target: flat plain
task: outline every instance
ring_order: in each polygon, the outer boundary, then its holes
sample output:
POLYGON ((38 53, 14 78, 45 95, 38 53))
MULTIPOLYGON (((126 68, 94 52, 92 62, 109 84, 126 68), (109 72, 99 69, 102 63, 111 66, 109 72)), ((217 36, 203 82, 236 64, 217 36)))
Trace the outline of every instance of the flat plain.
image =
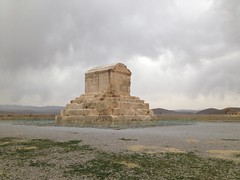
POLYGON ((113 128, 103 128, 75 127, 55 126, 51 124, 16 123, 16 121, 0 121, 0 179, 240 179, 240 123, 238 120, 225 122, 214 120, 214 122, 206 121, 193 120, 189 118, 175 119, 167 118, 161 120, 157 126, 149 127, 113 128))

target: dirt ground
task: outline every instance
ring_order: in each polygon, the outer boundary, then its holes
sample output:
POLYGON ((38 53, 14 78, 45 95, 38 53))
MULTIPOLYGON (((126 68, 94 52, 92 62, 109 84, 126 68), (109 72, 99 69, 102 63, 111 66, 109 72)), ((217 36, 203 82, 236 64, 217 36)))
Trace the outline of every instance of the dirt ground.
POLYGON ((217 157, 239 161, 240 158, 236 158, 235 154, 240 154, 240 123, 236 122, 197 122, 187 125, 176 125, 141 128, 119 129, 82 128, 76 127, 46 126, 20 125, 14 125, 3 121, 0 125, 0 137, 13 137, 34 139, 36 138, 49 139, 57 141, 80 140, 84 143, 92 146, 100 150, 117 152, 124 151, 147 152, 147 153, 162 152, 193 152, 196 154, 206 156, 217 157))
POLYGON ((25 121, 21 121, 20 125, 12 121, 0 121, 0 179, 60 179, 64 180, 73 179, 240 179, 240 123, 236 122, 198 122, 196 121, 191 123, 165 122, 160 126, 140 128, 129 128, 121 129, 66 127, 43 124, 39 121, 34 125, 29 121, 27 126, 25 121))

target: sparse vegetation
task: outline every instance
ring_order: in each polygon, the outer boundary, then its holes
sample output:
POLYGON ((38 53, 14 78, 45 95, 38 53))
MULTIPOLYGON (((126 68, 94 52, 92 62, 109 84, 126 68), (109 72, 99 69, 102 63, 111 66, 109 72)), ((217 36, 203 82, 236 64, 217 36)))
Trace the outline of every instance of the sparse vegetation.
POLYGON ((236 157, 239 158, 240 158, 240 154, 237 154, 236 157))
MULTIPOLYGON (((75 140, 64 142, 57 142, 46 139, 32 139, 32 140, 13 138, 2 138, 0 141, 0 179, 50 179, 54 177, 56 179, 81 179, 85 178, 90 179, 240 179, 240 163, 228 160, 200 157, 192 153, 157 153, 153 154, 122 152, 118 153, 101 151, 84 144, 80 140, 75 140)), ((121 140, 127 141, 132 139, 121 138, 121 140)), ((239 157, 239 154, 235 155, 239 157)))
POLYGON ((102 179, 160 179, 158 178, 167 179, 220 179, 218 178, 224 179, 224 177, 239 178, 240 176, 240 172, 238 172, 240 166, 230 161, 221 160, 217 159, 203 158, 197 156, 192 153, 182 154, 184 153, 163 153, 150 155, 148 154, 126 154, 122 153, 118 154, 112 153, 100 153, 93 159, 89 161, 85 164, 78 164, 70 165, 65 173, 72 175, 84 175, 88 177, 102 179), (132 167, 127 166, 127 162, 128 163, 136 165, 132 167), (126 163, 120 163, 125 161, 126 163))

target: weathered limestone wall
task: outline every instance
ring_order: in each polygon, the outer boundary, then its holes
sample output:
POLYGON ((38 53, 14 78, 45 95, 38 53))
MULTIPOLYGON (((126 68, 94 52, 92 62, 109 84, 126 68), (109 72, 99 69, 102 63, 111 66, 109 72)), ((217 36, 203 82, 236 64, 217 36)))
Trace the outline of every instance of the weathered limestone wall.
POLYGON ((119 63, 119 64, 111 66, 108 66, 100 68, 95 68, 91 70, 88 71, 85 75, 85 93, 95 93, 108 92, 112 92, 112 91, 124 94, 130 94, 130 86, 131 82, 130 77, 131 77, 131 73, 127 68, 125 65, 119 63))
POLYGON ((104 122, 118 123, 130 121, 142 121, 151 120, 155 117, 150 109, 149 111, 149 104, 138 98, 130 95, 131 75, 131 71, 123 64, 119 63, 113 65, 95 68, 88 71, 85 75, 85 94, 72 100, 70 104, 67 104, 65 109, 61 112, 60 116, 56 116, 56 123, 61 124, 77 123, 80 124, 96 124, 104 122))
POLYGON ((108 72, 104 72, 102 73, 86 73, 85 76, 85 93, 92 93, 105 92, 110 90, 110 73, 108 72))
POLYGON ((111 78, 112 90, 113 91, 127 95, 131 94, 130 93, 130 83, 131 85, 130 75, 128 74, 116 72, 115 72, 111 74, 111 78))

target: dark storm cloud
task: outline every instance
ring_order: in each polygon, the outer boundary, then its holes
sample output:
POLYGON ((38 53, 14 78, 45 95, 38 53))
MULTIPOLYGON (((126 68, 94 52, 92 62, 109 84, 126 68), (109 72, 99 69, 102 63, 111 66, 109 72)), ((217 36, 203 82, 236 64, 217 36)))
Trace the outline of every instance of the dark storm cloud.
POLYGON ((71 46, 81 54, 82 58, 86 58, 91 62, 95 62, 102 58, 110 59, 110 56, 126 56, 140 54, 150 56, 157 55, 161 50, 161 40, 157 37, 158 35, 164 36, 165 32, 161 35, 161 21, 166 19, 169 13, 165 9, 170 4, 165 1, 158 3, 155 1, 145 2, 147 1, 139 1, 136 7, 136 1, 129 2, 127 1, 95 1, 49 1, 5 1, 6 5, 1 8, 7 8, 2 16, 1 30, 1 54, 8 67, 16 67, 28 65, 45 66, 55 62, 53 56, 57 53, 67 53, 69 47, 71 46), (161 13, 157 12, 161 9, 161 13))
POLYGON ((180 0, 148 0, 119 0, 115 1, 107 0, 72 0, 68 1, 60 0, 45 1, 35 0, 16 1, 12 0, 1 0, 0 7, 0 90, 5 96, 0 99, 0 103, 62 104, 80 94, 84 87, 83 80, 83 74, 90 67, 114 62, 119 59, 130 66, 131 70, 139 77, 145 72, 144 76, 149 78, 138 78, 133 75, 133 80, 141 83, 133 85, 133 91, 141 96, 142 95, 156 106, 161 102, 161 93, 167 96, 180 94, 192 99, 202 96, 208 97, 212 94, 222 98, 228 91, 238 96, 240 92, 240 84, 237 78, 240 74, 236 67, 240 67, 240 56, 238 52, 240 43, 239 26, 240 4, 239 0, 204 1, 180 0), (152 96, 145 96, 146 91, 150 92, 152 96), (155 82, 156 76, 158 76, 158 82, 155 82), (147 90, 140 87, 149 87, 147 90), (154 83, 154 88, 150 87, 154 83))

